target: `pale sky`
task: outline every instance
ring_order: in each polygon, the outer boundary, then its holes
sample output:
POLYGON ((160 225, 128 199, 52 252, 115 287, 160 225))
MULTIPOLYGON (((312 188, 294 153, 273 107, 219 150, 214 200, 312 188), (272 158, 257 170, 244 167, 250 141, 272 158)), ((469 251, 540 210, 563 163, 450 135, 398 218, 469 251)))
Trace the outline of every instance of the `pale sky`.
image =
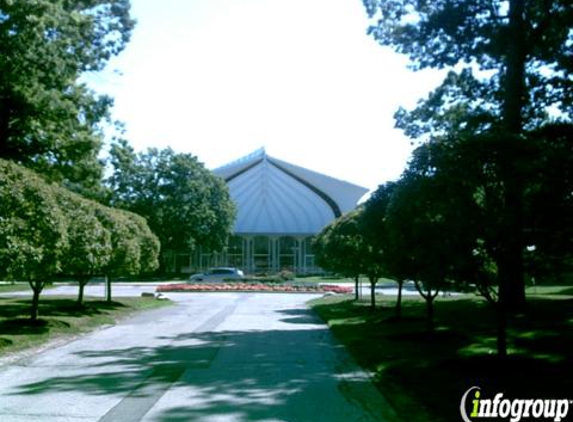
POLYGON ((127 49, 111 62, 106 71, 90 79, 96 89, 115 98, 113 117, 126 123, 126 137, 138 152, 149 147, 171 147, 176 151, 193 153, 209 168, 215 168, 264 146, 271 156, 372 189, 381 183, 400 176, 412 149, 410 142, 394 125, 393 114, 399 106, 411 107, 443 80, 443 74, 436 71, 414 73, 406 69, 407 59, 380 46, 367 34, 368 20, 361 0, 132 0, 132 11, 138 23, 127 49))

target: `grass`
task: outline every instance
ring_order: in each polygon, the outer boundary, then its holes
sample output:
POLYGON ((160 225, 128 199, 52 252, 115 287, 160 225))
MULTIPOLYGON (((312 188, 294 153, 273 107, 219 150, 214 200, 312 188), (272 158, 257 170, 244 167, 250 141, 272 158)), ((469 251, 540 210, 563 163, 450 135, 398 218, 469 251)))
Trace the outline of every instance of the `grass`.
POLYGON ((152 298, 122 298, 109 303, 104 301, 87 299, 82 307, 78 307, 75 298, 63 297, 45 297, 40 299, 39 320, 34 323, 29 320, 30 298, 12 298, 0 297, 0 356, 38 346, 58 338, 69 337, 90 331, 104 325, 113 324, 119 319, 137 311, 168 305, 170 301, 159 301, 152 298))
MULTIPOLYGON (((312 283, 350 283, 354 285, 355 281, 353 278, 342 277, 338 276, 307 276, 303 277, 296 277, 296 281, 312 283)), ((389 284, 396 285, 395 281, 388 279, 383 278, 378 281, 378 285, 389 284)), ((364 277, 360 279, 364 287, 369 286, 368 279, 364 277)))
POLYGON ((0 283, 0 294, 3 293, 15 292, 24 291, 31 291, 31 289, 28 283, 16 282, 14 283, 0 283))
POLYGON ((406 422, 436 422, 461 420, 459 412, 460 400, 465 391, 474 385, 482 388, 482 398, 491 398, 500 391, 505 397, 526 398, 572 398, 573 384, 571 377, 573 366, 573 293, 572 288, 546 288, 546 293, 529 292, 528 309, 526 313, 512 317, 509 324, 510 356, 505 359, 497 358, 495 352, 496 338, 494 316, 490 307, 482 300, 474 296, 464 295, 436 299, 436 332, 431 334, 426 333, 424 321, 425 313, 424 302, 416 297, 405 297, 403 307, 403 318, 399 321, 394 318, 394 299, 387 296, 378 297, 381 308, 372 312, 365 301, 354 302, 351 297, 327 297, 312 301, 311 306, 330 326, 334 334, 347 348, 359 364, 373 373, 375 384, 393 405, 397 413, 406 422))

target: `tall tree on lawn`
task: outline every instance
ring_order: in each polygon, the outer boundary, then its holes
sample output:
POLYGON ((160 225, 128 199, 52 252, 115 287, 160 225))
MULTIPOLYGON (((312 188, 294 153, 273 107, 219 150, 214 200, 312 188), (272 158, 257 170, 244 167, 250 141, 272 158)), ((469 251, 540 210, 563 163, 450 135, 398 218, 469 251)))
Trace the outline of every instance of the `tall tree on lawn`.
POLYGON ((500 246, 497 262, 501 305, 507 309, 522 309, 525 303, 523 258, 524 244, 523 210, 524 179, 522 170, 521 143, 527 132, 556 119, 570 122, 573 108, 573 81, 570 76, 573 66, 571 47, 573 43, 573 4, 568 0, 450 0, 438 1, 399 0, 390 2, 382 0, 362 0, 370 16, 375 21, 368 31, 378 42, 410 57, 412 69, 419 70, 430 67, 452 69, 439 87, 410 111, 399 109, 396 114, 396 124, 409 136, 422 140, 446 134, 488 134, 497 138, 499 148, 506 151, 515 148, 515 154, 503 154, 505 161, 501 163, 499 174, 502 190, 500 246))

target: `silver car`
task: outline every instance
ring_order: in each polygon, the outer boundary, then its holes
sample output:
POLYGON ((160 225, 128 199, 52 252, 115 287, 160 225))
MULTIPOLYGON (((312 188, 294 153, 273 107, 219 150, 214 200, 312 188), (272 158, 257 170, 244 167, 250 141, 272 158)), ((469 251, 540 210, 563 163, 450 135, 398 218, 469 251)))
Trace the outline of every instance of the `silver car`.
POLYGON ((244 273, 240 269, 228 267, 219 267, 217 268, 210 268, 207 272, 195 274, 189 277, 189 281, 194 282, 198 282, 202 281, 209 282, 221 282, 230 279, 235 280, 244 278, 244 273))

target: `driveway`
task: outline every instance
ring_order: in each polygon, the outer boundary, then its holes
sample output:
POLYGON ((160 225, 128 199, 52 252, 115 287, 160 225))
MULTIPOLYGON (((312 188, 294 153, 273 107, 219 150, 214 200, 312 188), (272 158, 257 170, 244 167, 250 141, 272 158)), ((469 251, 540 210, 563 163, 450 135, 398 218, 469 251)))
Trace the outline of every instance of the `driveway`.
POLYGON ((0 368, 0 420, 7 422, 98 421, 103 422, 166 421, 384 421, 393 416, 389 406, 341 346, 334 340, 326 326, 305 306, 305 302, 316 296, 304 294, 181 293, 168 295, 176 302, 175 306, 149 311, 130 318, 115 326, 99 330, 67 344, 0 368))

